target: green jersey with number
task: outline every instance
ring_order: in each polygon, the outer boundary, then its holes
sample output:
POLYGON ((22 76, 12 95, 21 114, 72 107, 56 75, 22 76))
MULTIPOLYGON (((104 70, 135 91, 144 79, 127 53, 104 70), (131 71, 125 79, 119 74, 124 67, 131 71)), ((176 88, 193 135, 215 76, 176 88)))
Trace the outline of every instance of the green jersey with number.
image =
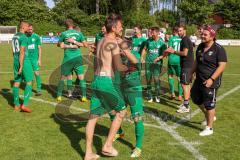
POLYGON ((26 35, 23 33, 19 32, 15 34, 12 39, 12 47, 13 51, 14 61, 17 61, 15 62, 19 61, 20 49, 20 47, 24 47, 25 49, 24 60, 29 59, 29 55, 27 47, 28 45, 28 39, 26 35))
MULTIPOLYGON (((72 38, 78 42, 82 42, 86 40, 85 39, 84 35, 80 32, 77 31, 73 29, 70 29, 65 31, 60 34, 59 42, 64 42, 64 44, 69 45, 74 45, 71 43, 67 42, 67 39, 72 38)), ((76 48, 78 49, 64 49, 64 60, 66 61, 81 55, 81 51, 80 48, 76 48)))
POLYGON ((145 44, 146 40, 146 38, 142 37, 133 36, 132 38, 132 42, 131 51, 136 57, 136 58, 140 60, 141 54, 141 52, 145 44))
MULTIPOLYGON (((169 40, 168 45, 170 46, 168 47, 172 47, 175 51, 180 51, 180 46, 181 38, 178 36, 172 36, 169 40)), ((168 64, 171 65, 180 65, 180 56, 175 54, 169 54, 168 57, 168 64)))
MULTIPOLYGON (((163 52, 166 48, 166 45, 165 44, 161 39, 160 37, 156 42, 154 39, 151 38, 147 40, 146 43, 147 54, 146 57, 146 62, 150 63, 153 62, 154 62, 154 61, 157 57, 161 56, 163 52)), ((160 64, 164 61, 162 60, 161 60, 157 63, 160 64)))
POLYGON ((38 34, 32 33, 34 34, 28 35, 27 34, 28 40, 28 46, 29 58, 34 60, 38 60, 39 55, 38 50, 39 52, 38 47, 39 46, 41 45, 41 40, 38 34))

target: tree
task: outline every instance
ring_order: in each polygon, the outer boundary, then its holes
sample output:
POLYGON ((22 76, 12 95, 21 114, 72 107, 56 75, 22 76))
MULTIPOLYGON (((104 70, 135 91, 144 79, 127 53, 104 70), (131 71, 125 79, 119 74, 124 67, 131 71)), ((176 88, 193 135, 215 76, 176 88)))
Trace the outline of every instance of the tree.
POLYGON ((178 8, 180 11, 180 16, 186 18, 187 24, 204 24, 213 22, 211 17, 213 14, 214 6, 213 4, 209 4, 208 0, 183 0, 181 1, 183 2, 179 3, 178 8))

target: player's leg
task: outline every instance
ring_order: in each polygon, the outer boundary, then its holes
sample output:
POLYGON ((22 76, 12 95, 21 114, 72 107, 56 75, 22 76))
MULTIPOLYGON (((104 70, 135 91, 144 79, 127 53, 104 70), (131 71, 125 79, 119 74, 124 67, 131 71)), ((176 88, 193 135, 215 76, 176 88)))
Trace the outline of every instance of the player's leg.
POLYGON ((32 66, 30 61, 26 60, 24 61, 23 72, 23 76, 26 82, 26 85, 24 91, 24 97, 23 104, 21 106, 21 110, 25 112, 29 112, 30 114, 31 110, 26 106, 29 106, 29 101, 32 93, 32 89, 33 73, 34 75, 33 71, 32 66))
POLYGON ((160 92, 161 88, 160 83, 160 77, 162 65, 158 64, 154 64, 153 73, 154 78, 155 90, 156 97, 155 98, 157 103, 160 103, 160 92))
POLYGON ((37 86, 37 92, 36 96, 40 96, 41 94, 41 90, 42 82, 39 70, 40 70, 40 68, 38 64, 38 61, 36 60, 31 60, 32 67, 34 72, 35 77, 37 86))
POLYGON ((183 91, 182 86, 180 81, 181 71, 181 66, 179 65, 174 65, 174 69, 177 77, 178 83, 178 100, 181 101, 182 101, 183 91))
POLYGON ((68 98, 72 98, 73 82, 72 79, 73 78, 72 74, 71 74, 67 76, 67 88, 68 94, 68 98))
POLYGON ((19 94, 19 89, 20 83, 22 80, 22 74, 20 75, 18 74, 19 68, 19 62, 14 61, 13 69, 14 71, 14 81, 12 89, 13 97, 14 104, 14 108, 15 110, 19 110, 20 109, 19 94))
POLYGON ((174 82, 174 77, 173 77, 175 73, 174 70, 173 65, 168 65, 168 79, 170 90, 171 95, 171 99, 175 99, 175 95, 174 82))
POLYGON ((152 78, 151 63, 147 62, 145 64, 145 72, 147 87, 147 98, 148 102, 153 102, 152 92, 152 88, 151 84, 152 78))
POLYGON ((76 63, 74 69, 76 73, 79 80, 79 85, 81 92, 81 100, 82 102, 86 102, 87 100, 87 93, 86 82, 84 78, 84 67, 82 61, 82 57, 80 56, 76 58, 74 59, 76 59, 76 63))

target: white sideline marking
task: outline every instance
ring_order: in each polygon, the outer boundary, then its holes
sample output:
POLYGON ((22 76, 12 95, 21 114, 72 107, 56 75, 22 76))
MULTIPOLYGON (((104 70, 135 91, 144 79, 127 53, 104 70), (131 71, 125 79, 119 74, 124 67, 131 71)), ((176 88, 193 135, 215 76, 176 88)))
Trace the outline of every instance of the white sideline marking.
POLYGON ((184 147, 190 152, 191 152, 194 157, 199 160, 206 160, 206 158, 196 149, 194 147, 191 143, 186 140, 181 136, 171 127, 164 122, 160 120, 161 119, 153 114, 155 113, 149 112, 147 113, 154 119, 155 119, 160 126, 158 127, 160 127, 167 132, 176 140, 184 147))
MULTIPOLYGON (((189 121, 191 115, 191 117, 193 117, 200 112, 202 111, 200 109, 196 109, 193 113, 190 114, 192 115, 188 114, 185 118, 181 118, 179 121, 175 122, 175 124, 171 127, 174 129, 175 129, 181 125, 182 124, 188 121, 189 121)), ((235 87, 223 94, 217 97, 217 101, 221 101, 223 99, 227 96, 231 94, 240 89, 240 85, 239 85, 235 87)))
MULTIPOLYGON (((202 142, 195 141, 193 142, 188 142, 192 145, 195 146, 199 146, 203 144, 202 142)), ((181 145, 178 143, 174 142, 170 142, 167 144, 175 146, 177 145, 181 145)))

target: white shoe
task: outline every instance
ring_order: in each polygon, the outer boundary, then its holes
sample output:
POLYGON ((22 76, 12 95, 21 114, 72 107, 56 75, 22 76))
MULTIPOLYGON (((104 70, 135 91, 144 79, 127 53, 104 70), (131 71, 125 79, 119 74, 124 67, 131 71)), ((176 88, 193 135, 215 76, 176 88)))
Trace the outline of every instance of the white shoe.
POLYGON ((138 148, 135 148, 132 153, 131 156, 131 158, 136 158, 140 157, 142 150, 138 148))
MULTIPOLYGON (((206 126, 207 124, 207 120, 205 118, 204 121, 202 121, 201 125, 206 126)), ((214 116, 214 121, 216 121, 216 116, 214 116)))
POLYGON ((159 103, 160 103, 160 97, 155 97, 156 102, 159 103))
POLYGON ((201 136, 207 136, 213 134, 213 129, 209 128, 211 127, 206 126, 206 128, 198 134, 201 136))
POLYGON ((187 109, 184 105, 185 104, 182 104, 178 107, 180 108, 176 111, 179 113, 186 113, 190 112, 190 105, 187 109))
POLYGON ((147 101, 151 103, 153 102, 153 98, 151 98, 147 101))
POLYGON ((68 91, 68 95, 67 96, 68 98, 72 98, 73 96, 71 91, 68 91))

